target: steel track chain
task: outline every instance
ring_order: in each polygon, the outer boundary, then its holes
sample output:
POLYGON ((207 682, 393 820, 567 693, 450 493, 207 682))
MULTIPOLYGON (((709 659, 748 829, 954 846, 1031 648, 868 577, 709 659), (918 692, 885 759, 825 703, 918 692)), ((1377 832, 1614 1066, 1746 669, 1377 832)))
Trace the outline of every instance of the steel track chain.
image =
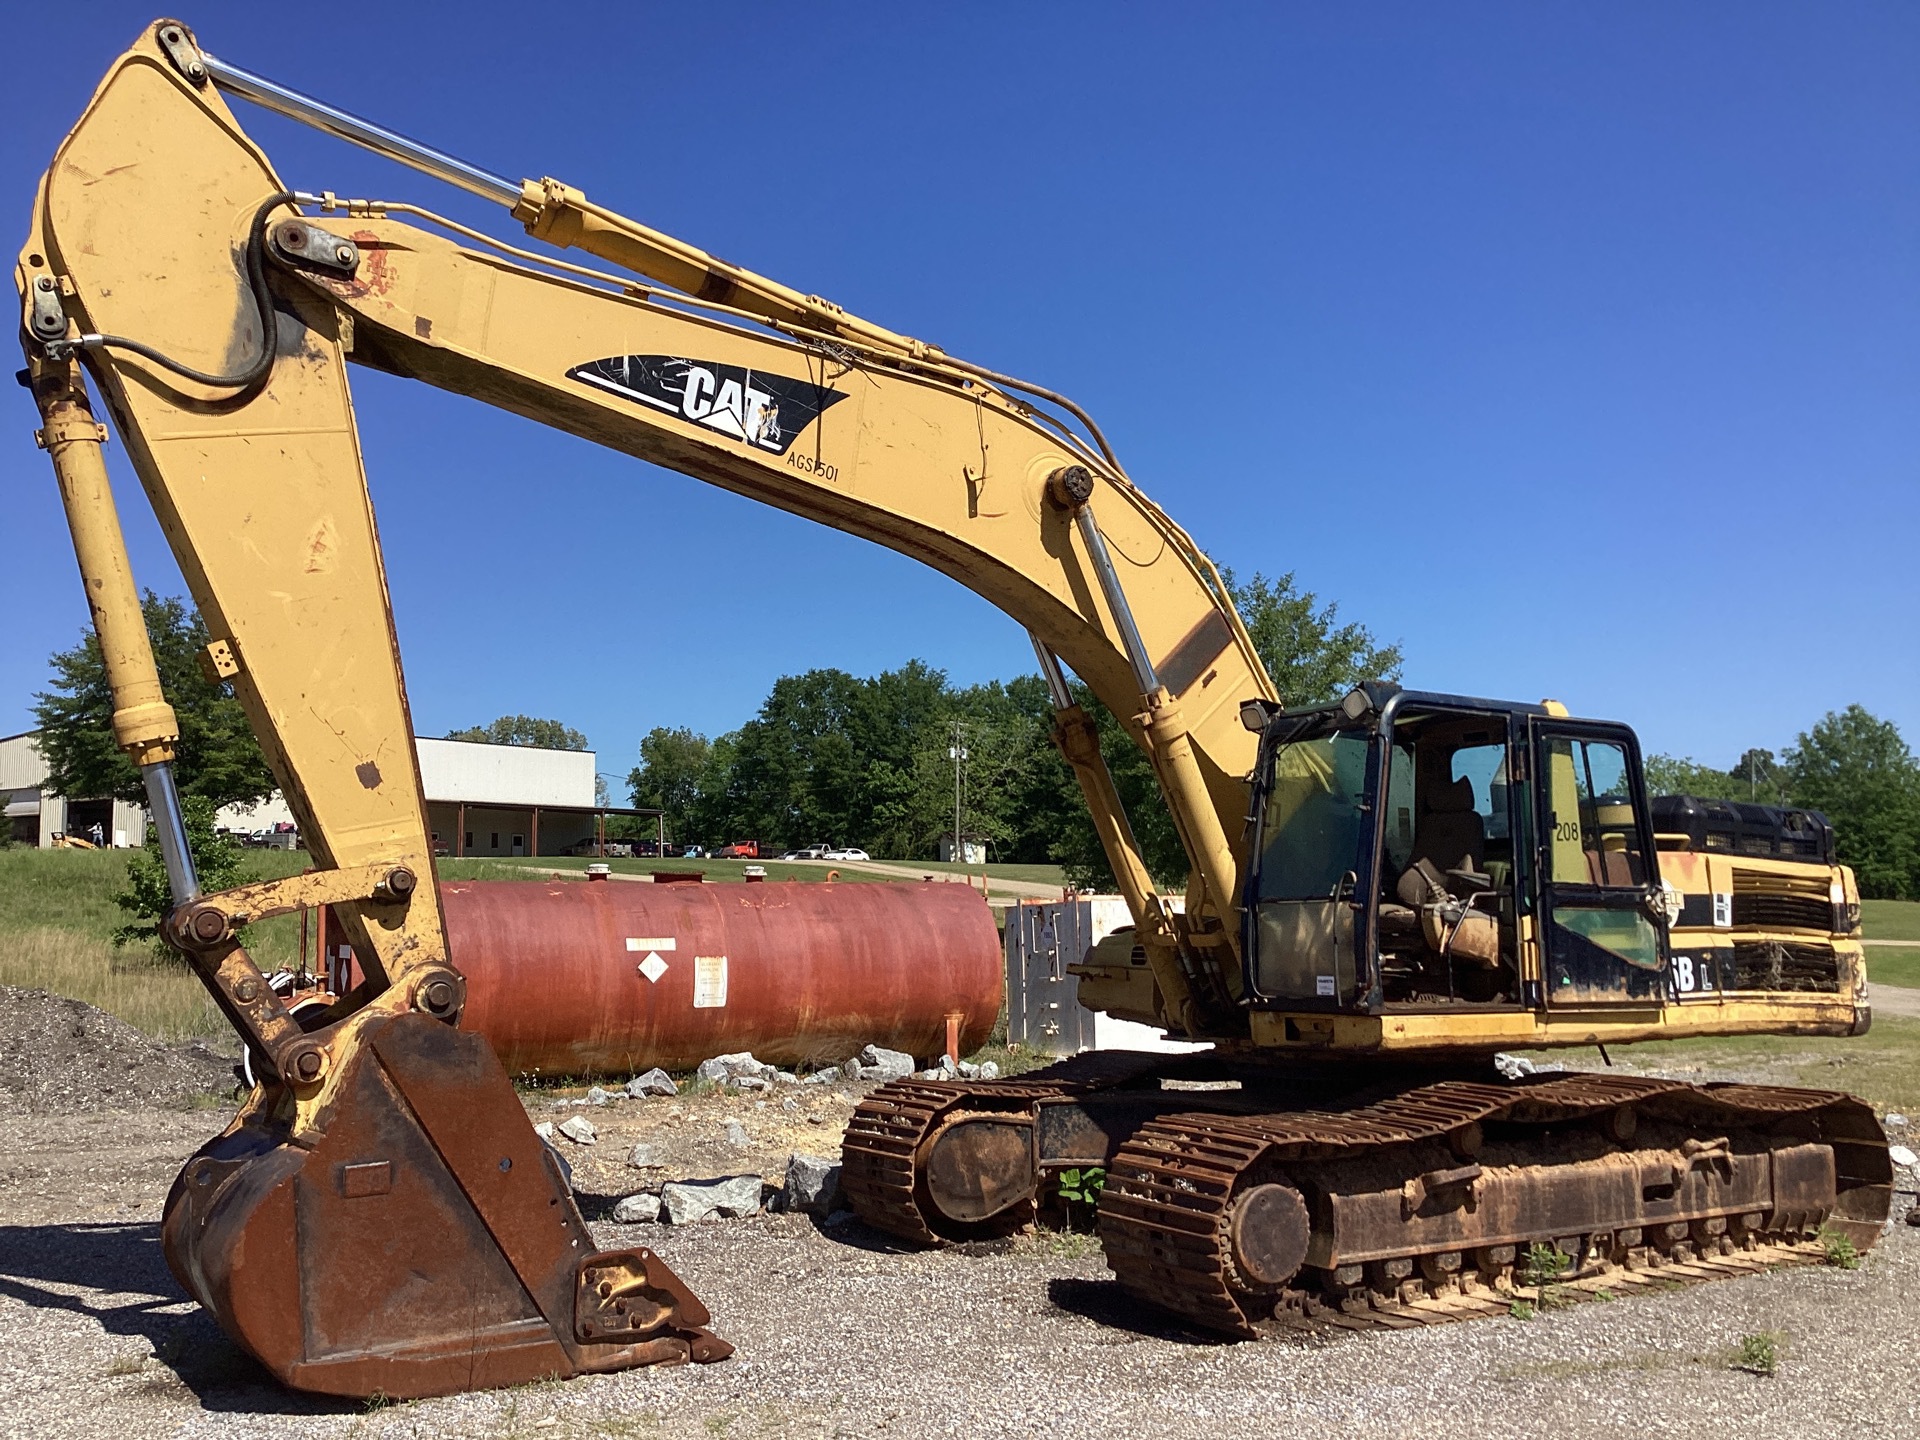
POLYGON ((865 1097, 850 1120, 842 1140, 842 1186, 856 1214, 867 1224, 912 1243, 934 1247, 954 1238, 937 1233, 922 1207, 918 1191, 919 1165, 925 1144, 948 1115, 963 1106, 970 1111, 1031 1112, 1041 1101, 1119 1085, 1151 1070, 1162 1057, 1090 1051, 1009 1081, 939 1081, 911 1078, 889 1082, 865 1097))
MULTIPOLYGON (((1370 1149, 1438 1138, 1493 1120, 1548 1126, 1625 1105, 1702 1126, 1764 1123, 1790 1115, 1822 1111, 1842 1179, 1875 1186, 1887 1172, 1884 1134, 1862 1102, 1836 1092, 1730 1085, 1706 1087, 1639 1077, 1576 1074, 1517 1086, 1444 1081, 1345 1113, 1293 1112, 1259 1116, 1191 1112, 1150 1121, 1122 1147, 1111 1167, 1098 1215, 1107 1261, 1125 1289, 1206 1329, 1247 1339, 1286 1328, 1397 1328, 1506 1313, 1514 1299, 1540 1298, 1524 1284, 1498 1289, 1465 1280, 1430 1287, 1417 1280, 1388 1297, 1365 1291, 1336 1298, 1298 1289, 1256 1297, 1236 1287, 1226 1225, 1239 1182, 1259 1163, 1276 1159, 1348 1159, 1370 1149)), ((1614 1266, 1565 1290, 1570 1295, 1610 1286, 1629 1290, 1662 1283, 1688 1283, 1823 1258, 1824 1248, 1792 1236, 1760 1236, 1746 1250, 1712 1256, 1661 1258, 1633 1270, 1614 1266)), ((1864 1251, 1877 1236, 1877 1226, 1854 1223, 1856 1247, 1864 1251)))

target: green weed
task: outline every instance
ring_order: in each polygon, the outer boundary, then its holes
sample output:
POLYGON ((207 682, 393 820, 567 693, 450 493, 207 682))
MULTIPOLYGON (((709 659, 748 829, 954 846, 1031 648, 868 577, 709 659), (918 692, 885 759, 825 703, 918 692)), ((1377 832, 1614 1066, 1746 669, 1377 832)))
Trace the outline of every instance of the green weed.
POLYGON ((1565 1271, 1569 1263, 1569 1258, 1555 1246, 1550 1244, 1534 1243, 1528 1247, 1521 1267, 1521 1278, 1525 1284, 1535 1287, 1544 1287, 1550 1284, 1565 1271))
POLYGON ((1822 1231, 1819 1238, 1824 1245, 1826 1264, 1845 1270, 1854 1270, 1861 1267, 1863 1258, 1851 1238, 1837 1229, 1829 1228, 1822 1231))
POLYGON ((1777 1374, 1779 1363, 1785 1347, 1785 1336, 1783 1332, 1762 1332, 1742 1336, 1733 1367, 1753 1374, 1771 1377, 1777 1374))
POLYGON ((1071 1230, 1075 1206, 1084 1206, 1090 1217, 1096 1211, 1106 1178, 1106 1171, 1101 1167, 1063 1169, 1057 1176, 1057 1192, 1065 1207, 1069 1230, 1071 1230))

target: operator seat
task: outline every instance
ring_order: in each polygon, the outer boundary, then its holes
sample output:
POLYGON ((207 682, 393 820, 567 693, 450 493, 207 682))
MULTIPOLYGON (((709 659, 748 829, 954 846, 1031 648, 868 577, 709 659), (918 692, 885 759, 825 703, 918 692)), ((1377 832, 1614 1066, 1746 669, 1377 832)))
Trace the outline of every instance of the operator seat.
POLYGON ((1410 863, 1427 860, 1443 873, 1458 869, 1481 872, 1485 863, 1485 829, 1483 819, 1475 808, 1472 780, 1463 776, 1450 784, 1429 786, 1422 801, 1410 863))
POLYGON ((1462 777, 1452 782, 1426 786, 1420 801, 1420 814, 1408 863, 1395 889, 1402 904, 1416 908, 1447 892, 1443 876, 1454 870, 1482 873, 1485 862, 1485 832, 1483 819, 1475 808, 1472 780, 1462 777))

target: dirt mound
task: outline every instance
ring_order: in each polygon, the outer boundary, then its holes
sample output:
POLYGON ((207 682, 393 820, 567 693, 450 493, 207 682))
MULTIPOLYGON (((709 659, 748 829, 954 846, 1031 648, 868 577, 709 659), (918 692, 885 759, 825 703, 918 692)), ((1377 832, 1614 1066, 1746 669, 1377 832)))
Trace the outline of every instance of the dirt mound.
POLYGON ((232 1062, 201 1042, 175 1047, 156 1041, 116 1017, 83 1002, 42 991, 0 986, 0 1109, 40 1113, 117 1108, 181 1107, 200 1097, 232 1090, 232 1062))

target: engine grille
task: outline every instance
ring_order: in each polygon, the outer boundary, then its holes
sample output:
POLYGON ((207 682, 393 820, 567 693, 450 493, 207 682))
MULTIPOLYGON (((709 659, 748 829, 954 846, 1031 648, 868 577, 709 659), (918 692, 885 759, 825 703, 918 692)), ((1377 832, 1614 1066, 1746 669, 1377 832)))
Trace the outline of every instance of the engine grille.
POLYGON ((1831 878, 1827 875, 1795 875, 1737 866, 1733 868, 1732 925, 1779 929, 1803 929, 1832 934, 1834 918, 1830 894, 1831 878))
POLYGON ((1734 894, 1732 902, 1732 924, 1737 927, 1747 926, 1771 929, 1804 929, 1831 933, 1833 925, 1833 909, 1825 897, 1817 900, 1799 896, 1734 894))
POLYGON ((1763 941, 1737 944, 1733 947, 1733 980, 1730 989, 1743 991, 1838 992, 1840 988, 1838 959, 1832 946, 1763 941))

